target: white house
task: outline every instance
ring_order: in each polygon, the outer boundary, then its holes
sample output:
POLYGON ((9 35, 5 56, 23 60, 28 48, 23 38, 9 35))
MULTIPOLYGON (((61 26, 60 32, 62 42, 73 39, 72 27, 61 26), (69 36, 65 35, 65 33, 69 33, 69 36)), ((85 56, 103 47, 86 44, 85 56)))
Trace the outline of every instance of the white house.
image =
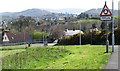
POLYGON ((77 30, 69 30, 67 29, 64 31, 66 37, 67 36, 72 36, 77 34, 79 34, 77 33, 84 34, 83 31, 77 30))
POLYGON ((10 41, 6 33, 4 33, 3 40, 3 42, 9 42, 10 41))

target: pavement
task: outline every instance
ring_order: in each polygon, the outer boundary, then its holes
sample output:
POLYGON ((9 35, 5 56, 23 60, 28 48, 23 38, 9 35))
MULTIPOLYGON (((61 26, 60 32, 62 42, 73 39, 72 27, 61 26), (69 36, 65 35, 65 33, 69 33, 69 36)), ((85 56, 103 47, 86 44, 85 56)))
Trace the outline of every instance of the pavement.
MULTIPOLYGON (((38 43, 34 44, 31 44, 31 46, 44 46, 44 44, 42 43, 38 43)), ((57 43, 48 43, 48 46, 52 46, 56 44, 57 43)), ((23 44, 25 45, 19 45, 22 46, 28 46, 28 44, 23 44)))
POLYGON ((112 54, 111 52, 111 55, 107 63, 104 68, 105 69, 117 69, 118 70, 119 69, 120 71, 120 66, 118 62, 119 62, 120 62, 120 61, 119 61, 120 57, 118 53, 120 53, 120 46, 118 45, 115 46, 115 50, 112 54))

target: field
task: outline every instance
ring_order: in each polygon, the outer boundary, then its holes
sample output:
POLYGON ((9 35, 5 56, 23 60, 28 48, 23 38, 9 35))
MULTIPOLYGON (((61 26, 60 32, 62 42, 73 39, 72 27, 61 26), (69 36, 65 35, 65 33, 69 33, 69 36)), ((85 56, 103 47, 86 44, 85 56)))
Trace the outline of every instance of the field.
POLYGON ((105 46, 103 45, 83 45, 81 46, 77 45, 74 45, 70 46, 54 46, 38 47, 31 47, 26 49, 24 46, 7 46, 0 49, 0 53, 2 53, 2 57, 1 55, 2 61, 2 65, 3 69, 103 69, 104 66, 106 62, 107 62, 110 55, 110 53, 104 53, 105 51, 105 46))

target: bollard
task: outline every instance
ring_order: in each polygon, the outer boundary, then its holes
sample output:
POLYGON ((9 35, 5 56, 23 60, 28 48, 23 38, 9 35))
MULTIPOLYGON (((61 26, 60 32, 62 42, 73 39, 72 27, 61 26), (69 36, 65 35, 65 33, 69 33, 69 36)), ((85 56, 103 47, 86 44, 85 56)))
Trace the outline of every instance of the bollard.
POLYGON ((30 47, 30 43, 28 43, 28 47, 30 47))

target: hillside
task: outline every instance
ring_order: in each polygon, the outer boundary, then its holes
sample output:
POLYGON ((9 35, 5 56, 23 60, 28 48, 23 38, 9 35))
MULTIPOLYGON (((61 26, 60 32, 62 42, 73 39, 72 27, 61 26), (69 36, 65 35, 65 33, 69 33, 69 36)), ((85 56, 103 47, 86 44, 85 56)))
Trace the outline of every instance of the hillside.
POLYGON ((71 14, 80 14, 82 12, 87 11, 85 9, 73 8, 67 8, 63 9, 44 9, 51 12, 58 13, 71 14))
MULTIPOLYGON (((93 15, 99 15, 102 9, 103 8, 99 8, 97 9, 91 9, 87 11, 83 12, 90 15, 91 15, 95 16, 93 15)), ((114 10, 114 16, 118 16, 118 10, 114 10)), ((112 12, 111 8, 110 11, 112 12)))
POLYGON ((51 12, 39 9, 30 9, 20 12, 8 12, 0 13, 0 16, 5 16, 16 17, 21 15, 26 16, 36 17, 40 17, 47 14, 50 14, 51 12))
MULTIPOLYGON (((24 11, 20 12, 6 12, 0 13, 0 16, 10 16, 10 17, 14 16, 14 17, 22 15, 26 16, 37 17, 41 17, 41 16, 53 13, 58 13, 71 14, 81 14, 79 13, 83 12, 90 15, 99 15, 102 9, 102 8, 95 9, 91 9, 86 11, 83 9, 76 9, 72 8, 60 9, 54 9, 56 10, 52 9, 43 9, 45 10, 39 9, 34 9, 36 8, 32 9, 28 9, 24 11)), ((118 14, 118 10, 114 10, 114 15, 117 16, 118 14)), ((111 10, 111 12, 112 12, 112 11, 111 10)))

